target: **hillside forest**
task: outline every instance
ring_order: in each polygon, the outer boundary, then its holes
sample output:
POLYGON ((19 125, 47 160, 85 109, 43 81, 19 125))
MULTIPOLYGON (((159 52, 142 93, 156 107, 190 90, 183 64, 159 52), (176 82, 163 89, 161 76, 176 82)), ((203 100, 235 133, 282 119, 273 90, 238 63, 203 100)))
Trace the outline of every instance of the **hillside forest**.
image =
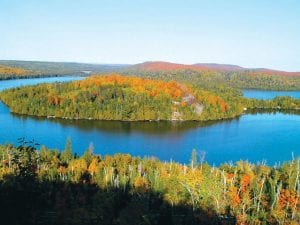
POLYGON ((1 221, 5 224, 99 224, 103 225, 136 224, 183 224, 187 225, 192 224, 219 225, 224 224, 274 224, 295 225, 300 223, 300 201, 299 160, 294 159, 279 166, 269 167, 262 163, 256 164, 240 161, 235 164, 224 164, 218 167, 210 166, 205 163, 205 154, 196 150, 192 151, 189 165, 180 164, 173 162, 162 162, 154 158, 147 158, 133 157, 127 154, 121 154, 101 156, 93 154, 93 148, 91 144, 82 156, 73 154, 71 140, 67 140, 64 151, 51 150, 43 146, 37 151, 35 142, 26 142, 22 139, 19 146, 5 145, 0 146, 0 209, 1 221))
POLYGON ((147 62, 133 65, 121 64, 92 64, 68 62, 54 62, 32 61, 6 60, 0 60, 0 80, 5 79, 58 76, 75 75, 85 76, 91 74, 105 74, 116 73, 126 75, 131 75, 140 76, 148 78, 168 81, 175 80, 179 82, 186 82, 195 85, 199 87, 214 88, 218 86, 223 86, 241 89, 253 89, 276 90, 300 90, 300 72, 287 72, 268 69, 252 68, 244 68, 239 66, 233 65, 210 63, 201 63, 190 65, 180 64, 165 62, 147 62))

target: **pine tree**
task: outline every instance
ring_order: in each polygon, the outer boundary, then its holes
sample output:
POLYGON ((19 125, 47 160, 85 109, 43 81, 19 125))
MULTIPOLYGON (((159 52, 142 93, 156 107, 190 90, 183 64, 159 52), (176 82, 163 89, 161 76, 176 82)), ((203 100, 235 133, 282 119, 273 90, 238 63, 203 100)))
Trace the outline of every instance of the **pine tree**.
POLYGON ((61 156, 60 157, 62 162, 68 164, 73 158, 72 148, 71 139, 69 136, 66 141, 65 149, 61 152, 61 156))
POLYGON ((93 143, 90 143, 89 147, 88 148, 84 153, 83 156, 82 156, 85 161, 86 161, 87 165, 88 166, 89 166, 92 160, 92 157, 94 148, 93 143))

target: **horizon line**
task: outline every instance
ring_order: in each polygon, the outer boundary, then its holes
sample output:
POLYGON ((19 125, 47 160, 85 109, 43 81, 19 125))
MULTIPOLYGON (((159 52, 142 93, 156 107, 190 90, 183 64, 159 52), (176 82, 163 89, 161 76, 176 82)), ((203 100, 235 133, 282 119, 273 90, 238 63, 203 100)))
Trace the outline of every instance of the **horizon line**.
POLYGON ((292 70, 294 71, 273 68, 263 67, 250 67, 242 66, 238 64, 230 63, 207 62, 203 62, 189 63, 174 62, 162 60, 148 60, 135 63, 116 63, 108 62, 106 63, 102 62, 82 61, 77 61, 69 60, 71 61, 65 60, 49 60, 37 59, 39 60, 33 59, 0 59, 0 63, 2 61, 13 61, 30 62, 34 62, 55 63, 68 63, 81 64, 102 65, 123 65, 132 66, 145 63, 163 63, 178 64, 182 65, 191 66, 198 64, 211 64, 222 65, 237 66, 243 68, 241 69, 250 70, 260 69, 263 70, 271 70, 280 72, 299 73, 300 71, 300 70, 292 70))

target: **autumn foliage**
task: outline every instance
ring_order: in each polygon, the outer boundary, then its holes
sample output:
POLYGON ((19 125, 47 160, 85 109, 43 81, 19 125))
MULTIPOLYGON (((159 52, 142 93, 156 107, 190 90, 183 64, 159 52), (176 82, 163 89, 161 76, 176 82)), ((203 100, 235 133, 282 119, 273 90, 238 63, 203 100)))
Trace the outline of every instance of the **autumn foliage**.
POLYGON ((197 151, 193 150, 191 158, 192 162, 190 166, 173 162, 163 162, 151 157, 134 157, 128 154, 119 154, 102 156, 94 154, 91 147, 81 156, 73 154, 69 138, 63 151, 50 150, 43 146, 39 151, 27 146, 15 147, 11 145, 0 146, 0 195, 2 210, 2 220, 12 221, 16 219, 19 223, 27 220, 27 224, 45 221, 38 224, 49 224, 49 220, 55 220, 59 224, 82 224, 82 220, 89 224, 144 224, 144 218, 149 218, 150 224, 169 224, 169 221, 176 221, 176 224, 203 224, 212 225, 219 224, 238 225, 277 224, 289 225, 299 224, 300 216, 300 205, 299 160, 290 161, 277 168, 241 161, 234 164, 224 164, 218 167, 208 165, 204 162, 197 163, 197 151), (162 222, 161 218, 169 218, 162 222), (158 194, 159 198, 155 197, 154 193, 158 194), (31 207, 25 207, 29 202, 31 207), (24 154, 29 148, 30 152, 24 154))
MULTIPOLYGON (((179 98, 183 96, 183 91, 178 83, 174 81, 164 82, 165 81, 147 79, 136 77, 127 77, 116 74, 106 76, 95 76, 89 77, 82 81, 76 81, 75 84, 79 88, 83 90, 92 87, 108 86, 109 85, 123 86, 129 88, 136 93, 141 93, 146 94, 152 97, 155 97, 161 94, 168 96, 172 98, 179 98)), ((96 91, 93 95, 97 95, 96 91)))
POLYGON ((27 75, 31 72, 24 69, 16 67, 12 67, 1 65, 0 66, 0 75, 13 75, 20 76, 27 75))
POLYGON ((10 107, 11 111, 17 113, 41 116, 46 116, 79 119, 118 120, 210 120, 234 117, 242 112, 238 102, 233 102, 229 103, 216 93, 209 91, 196 88, 191 85, 172 81, 166 81, 142 78, 131 76, 123 76, 116 74, 109 75, 95 75, 82 80, 64 83, 43 84, 7 90, 0 94, 1 100, 10 107))
POLYGON ((245 73, 251 75, 257 75, 261 76, 268 75, 291 76, 300 76, 300 72, 290 72, 268 69, 250 69, 241 67, 234 65, 219 64, 209 63, 202 63, 194 64, 190 65, 186 64, 173 63, 161 61, 154 61, 152 62, 146 62, 134 65, 129 68, 131 70, 136 70, 152 72, 173 71, 187 71, 187 70, 199 72, 212 72, 210 73, 216 72, 220 73, 231 72, 229 73, 238 72, 245 73))

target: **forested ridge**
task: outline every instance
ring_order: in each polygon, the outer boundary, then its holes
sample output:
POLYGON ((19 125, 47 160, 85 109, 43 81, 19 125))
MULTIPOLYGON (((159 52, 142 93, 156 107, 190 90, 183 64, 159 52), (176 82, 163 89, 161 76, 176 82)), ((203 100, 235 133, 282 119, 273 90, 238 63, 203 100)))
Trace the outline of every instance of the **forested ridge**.
POLYGON ((0 79, 7 79, 52 76, 77 75, 84 75, 92 73, 110 73, 115 72, 120 74, 141 76, 148 78, 164 80, 168 81, 173 80, 188 83, 199 86, 204 86, 209 85, 210 87, 223 86, 244 89, 246 88, 272 90, 300 90, 300 72, 289 72, 266 69, 249 69, 233 65, 206 63, 200 63, 192 65, 188 65, 163 62, 147 62, 134 65, 118 64, 93 64, 66 62, 53 62, 31 61, 5 60, 0 60, 0 79), (1 67, 12 68, 8 73, 7 69, 1 72, 1 67))
POLYGON ((208 64, 187 65, 162 62, 146 62, 144 63, 135 65, 121 69, 119 72, 123 74, 134 74, 140 76, 157 79, 170 80, 175 80, 181 82, 187 82, 194 85, 207 87, 223 86, 244 89, 282 90, 300 90, 300 72, 288 72, 264 69, 248 69, 232 65, 208 64))
POLYGON ((85 63, 65 62, 56 62, 34 61, 8 60, 0 60, 0 80, 7 79, 33 78, 38 77, 66 76, 70 76, 70 75, 74 76, 78 75, 85 76, 91 73, 96 73, 98 72, 105 73, 118 70, 122 68, 126 67, 126 65, 118 64, 89 64, 85 63))
POLYGON ((17 67, 13 65, 11 66, 1 65, 1 60, 0 63, 0 80, 22 79, 27 78, 38 78, 49 77, 64 76, 72 74, 73 75, 82 75, 84 74, 80 74, 72 73, 73 72, 66 73, 66 71, 61 73, 59 72, 54 73, 54 72, 49 73, 45 73, 41 71, 35 70, 26 69, 22 67, 17 67))
POLYGON ((242 113, 243 109, 240 103, 240 98, 231 93, 225 92, 221 95, 217 92, 207 90, 199 88, 197 89, 185 84, 172 81, 165 82, 160 80, 156 80, 134 77, 130 77, 115 74, 106 76, 92 76, 84 80, 67 83, 42 84, 34 86, 30 86, 6 90, 0 94, 1 100, 10 107, 10 110, 15 113, 40 116, 45 116, 82 119, 115 120, 213 120, 221 118, 231 118, 242 113))
POLYGON ((13 77, 21 77, 29 75, 32 72, 27 70, 26 70, 22 68, 16 67, 12 67, 8 66, 0 65, 0 79, 9 79, 13 77))
POLYGON ((165 71, 155 72, 132 70, 124 70, 120 73, 127 74, 134 74, 145 77, 157 79, 172 80, 176 80, 180 82, 187 82, 195 85, 202 86, 207 85, 212 86, 218 86, 222 85, 224 86, 242 89, 250 89, 273 90, 300 90, 300 76, 285 76, 273 74, 258 73, 254 73, 249 71, 244 71, 226 72, 204 71, 183 70, 165 71))
POLYGON ((274 224, 295 225, 300 223, 300 162, 296 158, 279 166, 270 167, 262 163, 256 164, 240 161, 235 164, 224 164, 218 167, 211 166, 205 163, 205 156, 203 152, 192 151, 190 164, 186 165, 173 162, 162 162, 154 158, 147 158, 133 157, 127 154, 107 155, 103 156, 94 154, 91 144, 82 156, 73 155, 71 142, 69 138, 63 151, 51 150, 43 146, 38 151, 33 143, 22 140, 20 146, 4 145, 0 146, 0 209, 1 221, 5 224, 99 224, 104 225, 117 224, 204 224, 208 225, 227 224, 274 224))

